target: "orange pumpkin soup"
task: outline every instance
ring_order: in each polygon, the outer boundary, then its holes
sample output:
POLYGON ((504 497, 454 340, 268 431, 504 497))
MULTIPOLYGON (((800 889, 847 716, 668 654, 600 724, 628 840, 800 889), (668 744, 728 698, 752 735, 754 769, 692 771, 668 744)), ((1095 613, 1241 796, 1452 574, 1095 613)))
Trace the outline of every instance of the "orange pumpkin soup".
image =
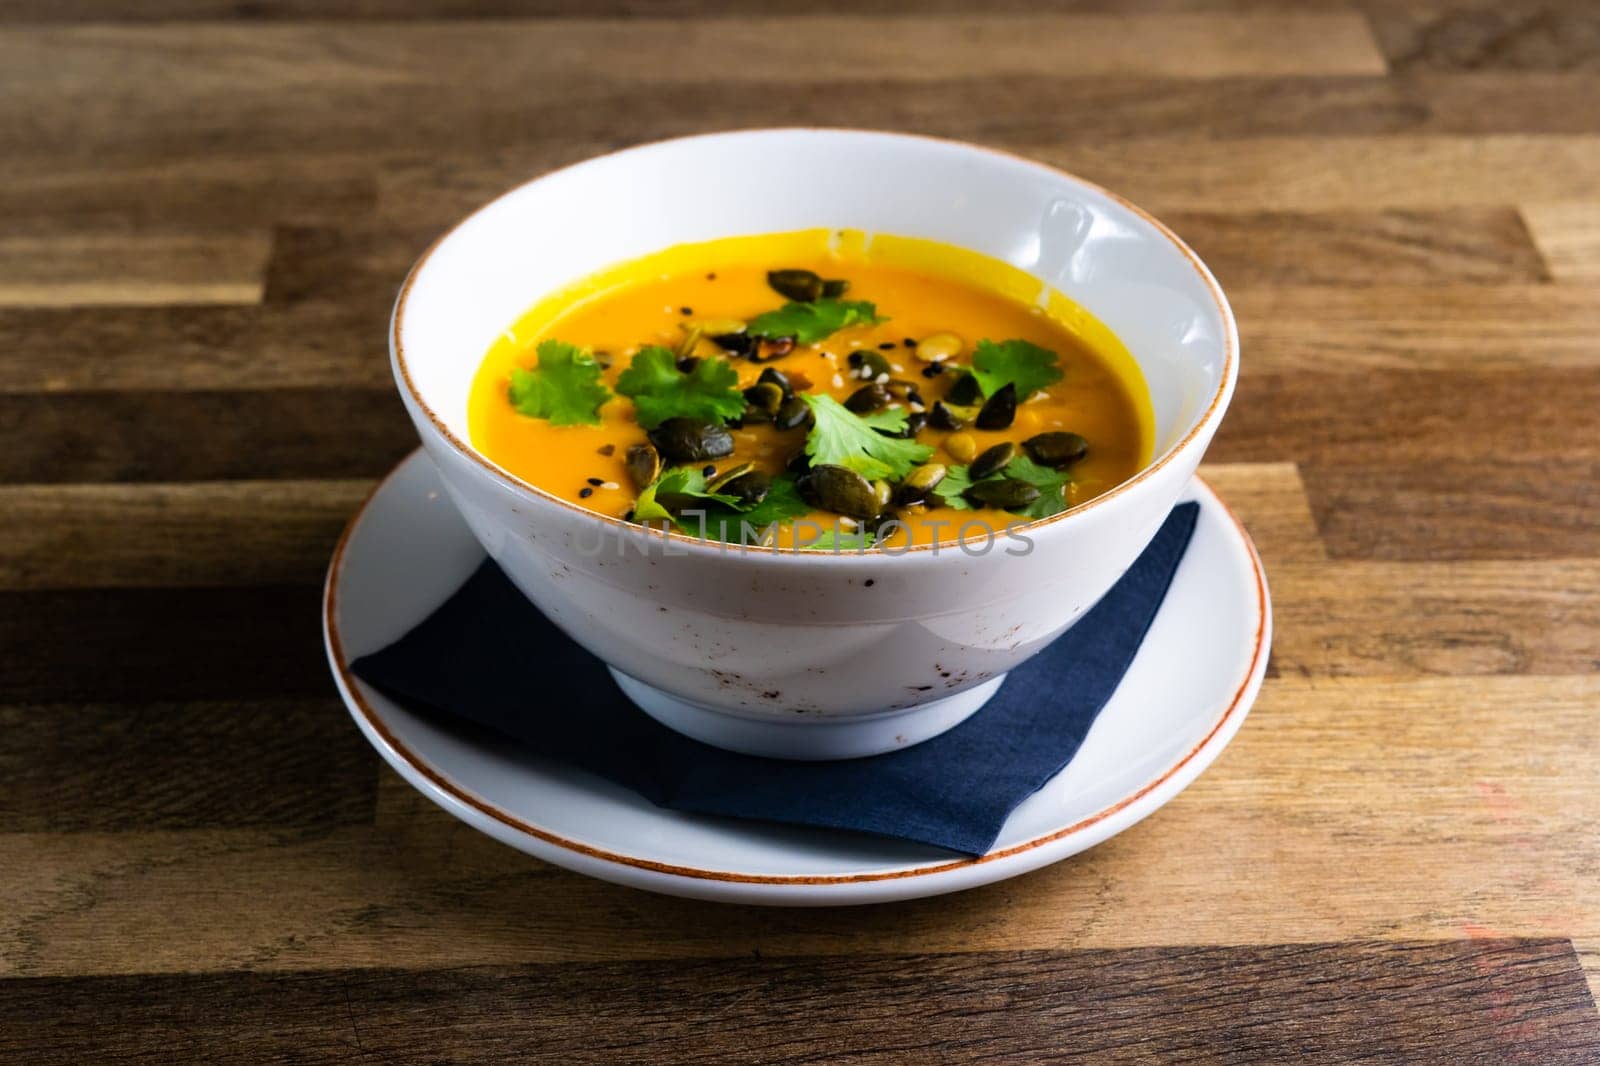
POLYGON ((1132 476, 1150 460, 1152 425, 1148 396, 1135 362, 1109 330, 1066 297, 1011 266, 964 250, 923 240, 830 231, 803 231, 683 245, 602 272, 543 299, 505 332, 488 353, 473 383, 468 422, 473 446, 518 478, 598 513, 725 541, 836 549, 936 543, 1053 515, 1091 499, 1132 476))

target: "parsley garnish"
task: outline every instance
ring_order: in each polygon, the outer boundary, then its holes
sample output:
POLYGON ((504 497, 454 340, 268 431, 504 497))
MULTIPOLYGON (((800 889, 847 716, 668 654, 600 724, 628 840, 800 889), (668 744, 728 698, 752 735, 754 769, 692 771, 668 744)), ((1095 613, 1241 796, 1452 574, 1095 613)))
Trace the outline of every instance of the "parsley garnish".
POLYGON ((1060 380, 1064 374, 1056 366, 1058 357, 1056 353, 1021 339, 1012 339, 997 343, 982 339, 976 346, 972 362, 972 373, 987 396, 992 396, 1008 383, 1015 385, 1019 402, 1025 401, 1036 392, 1060 380))
POLYGON ((885 320, 876 315, 875 304, 865 301, 844 301, 836 299, 823 298, 810 302, 789 302, 779 309, 761 314, 748 323, 747 332, 752 335, 770 339, 789 337, 801 344, 814 344, 840 330, 857 325, 871 325, 885 320))
POLYGON ((718 503, 733 506, 739 503, 738 498, 730 495, 708 492, 706 478, 700 469, 690 466, 682 466, 663 471, 656 480, 639 494, 633 509, 633 520, 640 522, 663 519, 676 522, 675 512, 702 503, 718 503))
POLYGON ((618 378, 616 391, 633 399, 638 423, 650 430, 671 417, 690 417, 709 422, 719 422, 739 416, 745 408, 744 398, 737 388, 737 373, 725 358, 700 359, 687 374, 678 368, 673 352, 661 346, 651 346, 637 352, 628 368, 618 378))
POLYGON ((603 369, 589 352, 574 345, 552 339, 541 342, 537 348, 538 364, 530 369, 517 368, 512 371, 508 393, 510 401, 518 412, 529 417, 544 418, 558 426, 600 423, 599 409, 612 395, 599 381, 603 369))
MULTIPOLYGON (((1069 474, 1039 465, 1025 456, 1017 456, 999 472, 984 479, 985 482, 1007 479, 1023 481, 1039 489, 1041 496, 1025 507, 1011 512, 1032 519, 1049 517, 1066 509, 1065 486, 1072 480, 1069 474)), ((930 495, 944 506, 959 510, 972 510, 975 506, 963 495, 973 484, 967 466, 952 466, 930 495)))
POLYGON ((707 480, 700 469, 692 466, 681 466, 665 471, 637 497, 633 511, 633 520, 641 523, 658 520, 667 520, 686 533, 707 539, 746 544, 759 542, 768 526, 807 514, 812 509, 800 497, 794 476, 787 473, 777 474, 764 498, 752 505, 733 495, 707 491, 707 480), (752 540, 744 534, 747 525, 757 539, 752 540))
POLYGON ((823 394, 805 394, 804 398, 814 413, 814 422, 806 441, 806 452, 814 465, 830 464, 848 467, 868 478, 900 479, 931 455, 933 448, 911 440, 885 436, 879 429, 899 430, 904 427, 906 416, 903 411, 880 411, 864 418, 853 413, 831 397, 823 394))
POLYGON ((784 472, 774 477, 767 495, 758 503, 741 511, 739 504, 721 504, 711 501, 696 505, 693 509, 704 514, 685 515, 677 524, 686 532, 706 538, 741 544, 759 543, 766 529, 776 523, 796 518, 809 512, 812 508, 801 499, 794 476, 784 472), (751 540, 745 534, 746 525, 754 532, 756 540, 751 540))

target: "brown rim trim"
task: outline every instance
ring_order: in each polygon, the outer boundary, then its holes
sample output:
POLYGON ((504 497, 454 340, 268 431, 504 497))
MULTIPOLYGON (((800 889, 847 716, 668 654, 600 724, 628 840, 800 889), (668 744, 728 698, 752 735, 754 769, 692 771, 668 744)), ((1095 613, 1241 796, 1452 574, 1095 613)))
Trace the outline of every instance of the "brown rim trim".
POLYGON ((337 588, 348 542, 372 501, 409 458, 376 485, 343 531, 332 557, 324 591, 324 624, 333 664, 343 686, 368 726, 381 738, 390 751, 441 792, 503 825, 549 844, 597 860, 668 875, 719 882, 776 885, 856 884, 912 878, 978 866, 1041 847, 1081 832, 1132 805, 1168 781, 1205 749, 1240 709, 1263 657, 1269 613, 1264 573, 1258 553, 1238 516, 1203 478, 1197 477, 1235 526, 1248 549, 1256 585, 1258 620, 1250 662, 1232 699, 1203 739, 1168 769, 1134 793, 1084 819, 1046 835, 978 857, 888 873, 812 876, 756 875, 679 866, 613 852, 568 839, 527 822, 487 802, 437 772, 396 737, 360 693, 349 670, 336 622, 337 588))
MULTIPOLYGON (((1224 364, 1219 384, 1206 409, 1187 434, 1178 442, 1130 478, 1097 497, 1051 517, 1026 523, 1025 530, 1036 530, 1080 514, 1127 491, 1154 474, 1185 450, 1215 418, 1236 374, 1238 339, 1236 321, 1220 286, 1198 255, 1164 223, 1118 194, 1064 170, 1006 151, 952 139, 907 133, 832 127, 772 127, 693 135, 630 146, 541 174, 516 186, 468 214, 437 239, 422 253, 404 279, 391 317, 390 334, 391 352, 406 392, 443 439, 459 453, 534 502, 556 504, 625 531, 707 548, 701 539, 674 531, 645 527, 594 512, 556 496, 510 473, 455 436, 423 399, 411 377, 400 336, 402 320, 413 285, 435 251, 457 231, 488 208, 553 175, 620 154, 683 141, 748 133, 801 132, 862 134, 928 142, 984 153, 1052 173, 1112 200, 1145 221, 1170 242, 1191 265, 1211 295, 1224 326, 1224 364)), ((832 558, 893 558, 931 549, 932 545, 914 545, 891 554, 875 547, 861 551, 828 556, 832 558)), ((807 558, 804 553, 760 545, 741 545, 739 550, 780 557, 807 558)))

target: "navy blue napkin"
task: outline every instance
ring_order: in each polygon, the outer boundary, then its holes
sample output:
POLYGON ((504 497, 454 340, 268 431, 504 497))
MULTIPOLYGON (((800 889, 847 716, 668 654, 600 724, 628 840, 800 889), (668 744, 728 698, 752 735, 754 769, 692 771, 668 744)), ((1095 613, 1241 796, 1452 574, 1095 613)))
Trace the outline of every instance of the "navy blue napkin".
POLYGON ((634 791, 660 806, 686 811, 859 831, 920 842, 975 856, 987 852, 1012 810, 1067 765, 1125 673, 1153 620, 1193 533, 1199 506, 1191 503, 1177 506, 1146 551, 1103 599, 1038 656, 1012 671, 1000 690, 979 712, 946 733, 909 749, 868 758, 830 762, 776 760, 727 752, 677 734, 641 712, 620 693, 602 663, 574 643, 527 601, 492 561, 486 561, 456 594, 398 642, 352 663, 356 675, 409 707, 457 717, 511 738, 541 756, 584 769, 634 791), (544 660, 536 671, 520 667, 536 654, 544 660))

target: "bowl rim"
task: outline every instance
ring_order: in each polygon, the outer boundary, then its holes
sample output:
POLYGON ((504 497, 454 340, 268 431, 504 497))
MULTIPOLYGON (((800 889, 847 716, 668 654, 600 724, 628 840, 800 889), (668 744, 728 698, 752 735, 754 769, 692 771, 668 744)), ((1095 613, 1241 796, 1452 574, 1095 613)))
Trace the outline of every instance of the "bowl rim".
POLYGON ((927 553, 938 554, 938 548, 950 548, 945 542, 891 549, 876 546, 838 551, 810 551, 781 546, 732 544, 639 524, 600 513, 564 499, 513 474, 452 432, 425 400, 412 379, 400 333, 413 286, 437 250, 462 227, 499 204, 552 177, 633 153, 645 153, 697 141, 797 133, 922 142, 950 149, 981 154, 1039 171, 1103 196, 1137 216, 1174 247, 1196 273, 1213 300, 1223 325, 1223 370, 1203 412, 1181 439, 1144 465, 1134 475, 1096 497, 1051 516, 1006 527, 1029 535, 1078 517, 1136 488, 1191 448, 1201 434, 1218 422, 1237 380, 1239 343, 1237 324, 1230 305, 1214 275, 1196 253, 1163 222, 1120 195, 1065 170, 1004 150, 945 137, 857 128, 792 126, 748 128, 675 137, 624 147, 541 173, 485 202, 455 222, 419 255, 400 286, 390 318, 389 337, 392 370, 406 404, 415 408, 448 446, 519 496, 539 505, 552 503, 612 527, 621 535, 653 537, 694 550, 715 552, 727 558, 750 552, 769 558, 874 560, 927 553))

